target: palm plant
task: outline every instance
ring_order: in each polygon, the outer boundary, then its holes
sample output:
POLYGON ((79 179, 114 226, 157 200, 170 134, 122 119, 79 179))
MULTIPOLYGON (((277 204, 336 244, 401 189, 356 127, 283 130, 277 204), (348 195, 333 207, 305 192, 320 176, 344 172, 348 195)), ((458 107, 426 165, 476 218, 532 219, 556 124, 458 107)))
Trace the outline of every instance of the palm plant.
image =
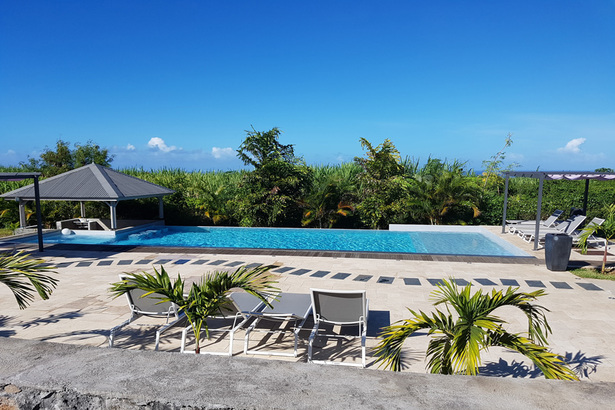
POLYGON ((127 274, 128 278, 112 284, 109 290, 115 298, 120 296, 134 289, 139 289, 147 292, 141 297, 145 297, 155 293, 164 295, 160 297, 161 302, 171 302, 177 305, 180 311, 184 312, 192 328, 196 342, 196 354, 200 353, 199 342, 202 328, 209 339, 209 330, 207 324, 207 319, 212 316, 229 310, 230 301, 228 297, 232 289, 241 289, 257 297, 270 306, 269 298, 280 290, 274 286, 275 281, 269 271, 274 266, 268 265, 250 269, 243 266, 231 273, 224 271, 216 271, 203 276, 200 282, 193 284, 186 294, 184 290, 185 282, 180 275, 172 281, 162 265, 159 271, 154 268, 154 274, 145 273, 147 272, 127 274))
POLYGON ((544 374, 546 378, 578 380, 575 374, 566 365, 561 356, 548 351, 545 345, 547 336, 551 331, 545 315, 546 308, 530 303, 545 294, 543 290, 528 293, 518 292, 518 288, 509 288, 505 291, 501 290, 483 294, 481 290, 471 295, 471 284, 459 289, 453 280, 443 280, 436 291, 432 294, 435 300, 434 305, 445 305, 445 312, 438 309, 430 315, 420 311, 409 310, 413 317, 384 328, 381 334, 383 340, 375 347, 380 365, 395 371, 400 371, 402 366, 402 345, 407 338, 419 329, 427 329, 431 338, 426 354, 429 359, 427 366, 431 373, 476 375, 481 362, 480 353, 487 350, 490 346, 498 346, 517 351, 529 358, 544 374), (517 333, 510 333, 502 326, 507 322, 492 313, 497 309, 504 306, 510 306, 520 309, 527 317, 529 326, 527 337, 517 333), (456 318, 451 312, 451 308, 456 312, 456 318))
POLYGON ((601 225, 591 224, 585 227, 582 232, 579 239, 579 245, 581 248, 583 253, 587 253, 587 242, 590 236, 594 235, 596 232, 601 231, 605 239, 604 254, 601 272, 603 275, 606 271, 606 266, 608 251, 608 247, 609 241, 615 237, 615 204, 611 204, 605 208, 607 216, 603 224, 601 225))
POLYGON ((42 299, 46 300, 57 285, 58 280, 44 273, 49 272, 54 272, 51 267, 44 264, 44 260, 40 259, 34 259, 21 251, 16 253, 6 253, 0 254, 0 283, 7 285, 14 295, 20 309, 25 309, 34 299, 33 293, 37 292, 42 299))

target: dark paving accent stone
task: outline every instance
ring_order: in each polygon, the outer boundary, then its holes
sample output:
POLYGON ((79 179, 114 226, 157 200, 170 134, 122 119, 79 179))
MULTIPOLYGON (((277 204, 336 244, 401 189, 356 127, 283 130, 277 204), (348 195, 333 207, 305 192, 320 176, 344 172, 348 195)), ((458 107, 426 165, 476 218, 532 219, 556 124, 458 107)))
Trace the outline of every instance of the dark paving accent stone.
POLYGON ((133 260, 120 260, 119 262, 118 260, 118 265, 128 265, 132 264, 133 260))
POLYGON ((54 266, 58 268, 64 268, 69 266, 73 264, 75 262, 62 262, 64 263, 55 264, 54 266))
POLYGON ((142 259, 144 260, 140 260, 135 263, 138 265, 140 265, 149 264, 153 262, 153 259, 142 259))
POLYGON ((432 286, 436 286, 442 284, 444 284, 443 283, 442 279, 427 279, 427 280, 432 286))
POLYGON ((332 279, 343 280, 352 275, 349 273, 337 273, 331 277, 332 279))
POLYGON ((488 279, 484 278, 474 278, 475 281, 484 286, 495 286, 498 285, 494 282, 488 279))
POLYGON ((322 271, 317 271, 309 276, 314 277, 316 277, 321 278, 325 276, 330 273, 332 272, 328 271, 324 271, 320 270, 322 271))
POLYGON ((259 267, 263 265, 262 263, 253 263, 249 264, 245 266, 247 269, 251 269, 259 267))
POLYGON ((82 261, 76 264, 77 267, 87 267, 91 266, 93 262, 89 261, 82 261))
POLYGON ((358 275, 354 280, 354 281, 365 282, 369 281, 372 277, 372 275, 358 275))
POLYGON ((226 260, 216 260, 211 262, 210 261, 209 265, 220 265, 228 261, 226 260))
POLYGON ((421 284, 419 278, 403 278, 405 285, 418 286, 422 285, 421 284))
POLYGON ((590 283, 577 283, 579 286, 586 290, 593 291, 601 291, 604 290, 594 284, 590 283))
POLYGON ((113 260, 101 260, 103 261, 99 261, 97 265, 100 266, 110 266, 113 262, 113 260))
POLYGON ((573 289, 569 284, 565 282, 561 282, 551 281, 550 283, 557 289, 573 289))
POLYGON ((525 282, 531 287, 545 288, 546 287, 543 282, 542 282, 539 280, 526 280, 525 282))
POLYGON ((380 276, 377 281, 377 283, 386 284, 392 284, 394 280, 394 277, 380 276))
POLYGON ((240 261, 235 261, 231 262, 223 266, 232 267, 238 266, 244 264, 244 262, 240 261))
POLYGON ((200 259, 195 261, 191 264, 194 265, 202 265, 209 261, 205 259, 200 259))
POLYGON ((175 261, 174 264, 180 265, 185 264, 191 260, 189 259, 179 259, 175 261))
POLYGON ((512 279, 501 279, 501 281, 502 285, 507 286, 519 286, 519 284, 516 280, 512 279))
POLYGON ((290 273, 293 275, 298 275, 296 276, 302 275, 310 271, 309 269, 298 269, 290 273))
POLYGON ((287 267, 282 267, 275 270, 272 272, 280 273, 284 273, 289 271, 295 269, 294 267, 290 267, 286 266, 287 267))
POLYGON ((153 263, 153 264, 158 265, 166 264, 172 261, 172 259, 159 259, 159 260, 153 263))
POLYGON ((471 283, 464 279, 453 279, 453 280, 456 284, 458 286, 462 287, 466 286, 470 284, 471 283))

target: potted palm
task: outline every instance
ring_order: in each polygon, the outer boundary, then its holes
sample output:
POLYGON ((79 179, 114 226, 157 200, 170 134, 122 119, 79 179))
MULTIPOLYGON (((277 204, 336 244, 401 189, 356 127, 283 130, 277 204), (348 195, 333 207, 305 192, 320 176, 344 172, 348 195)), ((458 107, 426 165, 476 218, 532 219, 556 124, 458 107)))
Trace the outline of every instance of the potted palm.
POLYGON ((230 302, 228 296, 232 289, 240 289, 255 296, 270 306, 269 299, 280 290, 273 285, 277 282, 269 271, 274 266, 268 265, 250 269, 243 266, 233 272, 217 271, 204 275, 199 283, 194 283, 186 293, 185 288, 185 282, 180 275, 172 281, 162 265, 159 271, 154 268, 154 274, 144 272, 128 274, 126 279, 112 284, 109 290, 115 298, 120 296, 134 289, 139 289, 145 291, 142 297, 158 294, 163 296, 156 296, 163 302, 171 302, 177 305, 180 312, 184 313, 191 326, 196 342, 195 353, 200 353, 199 342, 202 330, 206 331, 205 336, 209 338, 207 319, 214 315, 222 313, 228 308, 230 302))

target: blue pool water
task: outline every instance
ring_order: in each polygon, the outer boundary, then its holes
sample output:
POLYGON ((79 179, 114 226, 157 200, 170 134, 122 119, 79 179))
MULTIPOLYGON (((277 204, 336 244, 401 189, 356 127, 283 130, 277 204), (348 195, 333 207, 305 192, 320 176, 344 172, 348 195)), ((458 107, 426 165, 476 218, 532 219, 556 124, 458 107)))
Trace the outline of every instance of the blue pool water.
POLYGON ((87 244, 179 247, 238 248, 349 251, 467 255, 488 256, 529 256, 524 252, 487 231, 426 231, 384 231, 362 230, 271 228, 205 227, 187 227, 167 226, 114 235, 80 233, 69 235, 58 234, 45 237, 45 243, 64 243, 87 244))

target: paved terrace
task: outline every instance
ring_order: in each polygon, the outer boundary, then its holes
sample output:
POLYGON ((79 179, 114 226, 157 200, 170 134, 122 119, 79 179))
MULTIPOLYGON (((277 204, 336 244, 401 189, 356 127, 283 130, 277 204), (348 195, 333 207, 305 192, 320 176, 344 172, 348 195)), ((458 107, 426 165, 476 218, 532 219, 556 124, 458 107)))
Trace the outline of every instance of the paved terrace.
MULTIPOLYGON (((500 227, 489 227, 491 231, 529 253, 535 258, 476 258, 430 257, 379 259, 377 254, 366 257, 341 257, 346 255, 299 256, 286 253, 255 252, 250 254, 189 252, 181 251, 134 249, 128 252, 80 250, 76 251, 50 246, 40 256, 56 266, 60 283, 49 301, 36 300, 27 310, 20 311, 9 291, 0 286, 0 336, 96 347, 106 349, 109 329, 127 319, 130 315, 125 298, 111 299, 107 291, 110 283, 118 280, 118 273, 137 272, 161 265, 172 275, 179 273, 185 278, 196 280, 205 272, 216 269, 234 269, 240 265, 274 264, 282 292, 308 293, 310 287, 340 289, 366 289, 370 303, 370 313, 368 346, 375 346, 379 327, 407 317, 406 306, 415 310, 431 311, 430 294, 440 279, 454 277, 460 285, 468 283, 487 291, 518 285, 524 292, 543 288, 548 294, 538 301, 550 310, 548 317, 553 333, 549 339, 552 350, 565 356, 584 382, 615 382, 615 314, 615 282, 578 278, 566 272, 550 272, 544 265, 544 251, 531 251, 531 245, 510 234, 500 234, 500 227)), ((541 378, 540 374, 525 357, 501 348, 493 348, 484 358, 480 374, 512 378, 541 378)), ((161 324, 154 319, 143 318, 118 336, 118 349, 153 350, 153 335, 150 325, 161 324)), ((407 339, 404 373, 425 374, 424 353, 429 339, 424 333, 407 339)), ((315 352, 332 356, 339 361, 358 361, 360 349, 356 340, 338 343, 321 341, 315 352)), ((164 334, 160 350, 171 354, 153 352, 143 357, 169 358, 179 354, 180 329, 164 334)), ((255 339, 252 347, 291 351, 292 338, 272 338, 266 335, 255 339)), ((250 356, 249 363, 259 363, 264 359, 295 362, 293 372, 320 366, 306 364, 305 353, 296 359, 265 356, 250 356)), ((509 322, 511 331, 526 331, 525 315, 512 309, 498 311, 509 322)), ((333 371, 379 378, 382 373, 373 363, 374 359, 370 354, 366 370, 342 368, 333 371)), ((578 265, 599 264, 600 255, 581 255, 573 250, 572 261, 578 265)), ((243 332, 238 332, 231 361, 243 360, 243 332)), ((228 348, 228 339, 214 338, 204 348, 222 352, 228 348)), ((305 352, 311 322, 302 333, 299 353, 305 352)), ((302 389, 310 391, 309 381, 302 389)), ((183 361, 187 360, 188 355, 181 355, 183 361)))

